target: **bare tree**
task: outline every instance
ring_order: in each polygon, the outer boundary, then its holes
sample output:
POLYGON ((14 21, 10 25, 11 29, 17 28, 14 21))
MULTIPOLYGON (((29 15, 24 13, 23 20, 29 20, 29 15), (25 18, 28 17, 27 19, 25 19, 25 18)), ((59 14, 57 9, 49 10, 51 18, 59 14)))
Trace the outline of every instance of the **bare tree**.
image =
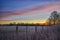
POLYGON ((53 24, 51 23, 56 24, 58 21, 59 23, 58 19, 59 21, 59 13, 58 15, 57 11, 53 11, 47 21, 49 24, 53 24))

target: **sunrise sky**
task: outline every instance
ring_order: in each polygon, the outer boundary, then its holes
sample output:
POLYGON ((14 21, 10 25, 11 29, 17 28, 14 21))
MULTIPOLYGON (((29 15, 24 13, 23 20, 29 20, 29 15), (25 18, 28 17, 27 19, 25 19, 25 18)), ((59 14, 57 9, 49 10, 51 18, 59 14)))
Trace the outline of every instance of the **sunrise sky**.
POLYGON ((37 0, 39 1, 35 0, 36 1, 32 0, 28 0, 30 1, 24 0, 26 1, 22 0, 24 1, 20 0, 1 0, 1 2, 0 7, 1 5, 0 14, 0 24, 7 24, 11 22, 16 22, 16 23, 20 22, 21 24, 21 22, 26 23, 45 23, 45 22, 50 15, 51 12, 55 11, 60 12, 60 1, 58 0, 37 0))

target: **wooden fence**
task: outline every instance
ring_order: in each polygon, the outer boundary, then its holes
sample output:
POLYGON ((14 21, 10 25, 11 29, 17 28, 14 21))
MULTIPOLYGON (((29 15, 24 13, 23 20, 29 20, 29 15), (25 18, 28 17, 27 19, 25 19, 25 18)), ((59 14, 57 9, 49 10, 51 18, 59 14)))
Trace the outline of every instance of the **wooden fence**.
POLYGON ((32 31, 33 32, 28 31, 28 26, 24 26, 26 27, 26 31, 20 31, 18 30, 18 26, 16 26, 16 31, 4 31, 0 30, 0 40, 57 40, 57 34, 56 30, 55 30, 48 29, 48 26, 46 31, 42 25, 42 30, 40 31, 39 32, 36 25, 35 27, 35 31, 34 32, 32 31))

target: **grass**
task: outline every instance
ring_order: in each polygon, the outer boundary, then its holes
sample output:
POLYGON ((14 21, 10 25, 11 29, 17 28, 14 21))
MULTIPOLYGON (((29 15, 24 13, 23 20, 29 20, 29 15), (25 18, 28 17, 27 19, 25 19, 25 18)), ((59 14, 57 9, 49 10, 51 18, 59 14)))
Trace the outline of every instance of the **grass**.
POLYGON ((60 25, 58 26, 49 26, 52 28, 49 29, 48 27, 47 30, 43 29, 40 31, 34 31, 36 32, 30 31, 32 32, 26 31, 17 31, 19 32, 13 31, 2 31, 1 29, 0 34, 0 40, 60 40, 60 25))

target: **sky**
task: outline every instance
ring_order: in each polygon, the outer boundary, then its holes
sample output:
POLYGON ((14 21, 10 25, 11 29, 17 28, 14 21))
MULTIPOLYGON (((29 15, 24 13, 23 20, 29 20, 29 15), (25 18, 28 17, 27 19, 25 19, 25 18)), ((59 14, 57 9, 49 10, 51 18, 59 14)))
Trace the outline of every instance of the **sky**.
POLYGON ((1 2, 0 7, 0 24, 7 24, 11 22, 13 22, 20 23, 18 22, 22 23, 20 22, 27 23, 45 23, 46 21, 49 17, 51 13, 51 12, 55 11, 60 12, 60 0, 0 0, 0 4, 1 2))

